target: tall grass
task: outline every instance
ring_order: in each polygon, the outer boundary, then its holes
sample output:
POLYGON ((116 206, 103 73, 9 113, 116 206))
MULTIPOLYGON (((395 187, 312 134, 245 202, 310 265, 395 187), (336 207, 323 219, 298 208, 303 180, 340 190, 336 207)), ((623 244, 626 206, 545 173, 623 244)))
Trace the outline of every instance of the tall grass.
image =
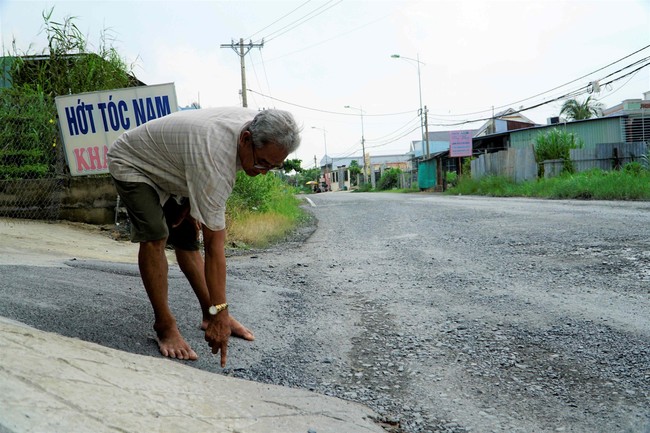
MULTIPOLYGON (((112 40, 105 31, 101 33, 100 43, 96 53, 90 52, 84 35, 77 26, 74 17, 66 17, 61 20, 53 19, 53 8, 42 13, 44 24, 43 30, 48 40, 48 46, 40 55, 41 59, 37 61, 31 58, 38 53, 18 51, 15 40, 9 55, 0 57, 0 70, 7 75, 9 86, 0 87, 0 179, 33 178, 51 176, 57 171, 62 171, 62 164, 57 165, 57 158, 62 156, 56 119, 55 96, 126 87, 137 83, 131 74, 131 68, 111 45, 112 40)), ((6 47, 1 47, 3 55, 6 47)))
POLYGON ((275 241, 282 239, 300 223, 305 216, 304 212, 300 207, 300 202, 295 195, 297 191, 272 173, 251 177, 240 171, 237 175, 235 186, 227 204, 226 216, 227 220, 227 241, 231 246, 244 247, 264 247, 275 241))
MULTIPOLYGON (((558 159, 562 159, 564 163, 563 172, 567 172, 571 173, 574 171, 573 164, 570 158, 570 149, 582 148, 584 144, 582 140, 574 134, 554 127, 553 129, 545 133, 540 133, 535 140, 535 153, 537 161, 541 161, 558 159)), ((543 165, 540 165, 539 172, 540 178, 543 174, 543 165)))
POLYGON ((535 197, 557 199, 586 199, 609 200, 650 200, 650 170, 624 170, 618 171, 611 171, 593 170, 576 174, 565 173, 559 177, 522 182, 518 184, 506 177, 492 176, 485 177, 478 180, 463 177, 457 186, 448 190, 446 194, 479 195, 509 197, 535 197))

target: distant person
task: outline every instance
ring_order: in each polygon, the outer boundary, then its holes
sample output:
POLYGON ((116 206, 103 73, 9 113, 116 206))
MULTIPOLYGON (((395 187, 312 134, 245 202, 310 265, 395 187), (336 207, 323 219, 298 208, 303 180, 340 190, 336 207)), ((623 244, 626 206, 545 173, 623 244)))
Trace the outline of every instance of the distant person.
POLYGON ((166 243, 173 246, 180 267, 197 296, 202 312, 201 328, 205 330, 205 338, 215 355, 221 350, 221 367, 226 365, 228 340, 231 334, 252 342, 254 334, 229 314, 226 295, 225 220, 226 202, 232 191, 237 171, 241 169, 251 177, 281 167, 288 154, 296 150, 300 143, 300 131, 291 113, 279 110, 258 111, 236 107, 180 111, 146 123, 121 135, 108 150, 109 168, 121 200, 127 209, 131 224, 131 241, 139 243, 138 264, 142 280, 154 312, 154 326, 161 355, 173 358, 194 360, 198 357, 182 336, 168 304, 168 264, 165 253, 166 243), (203 235, 205 262, 199 250, 199 229, 203 235))

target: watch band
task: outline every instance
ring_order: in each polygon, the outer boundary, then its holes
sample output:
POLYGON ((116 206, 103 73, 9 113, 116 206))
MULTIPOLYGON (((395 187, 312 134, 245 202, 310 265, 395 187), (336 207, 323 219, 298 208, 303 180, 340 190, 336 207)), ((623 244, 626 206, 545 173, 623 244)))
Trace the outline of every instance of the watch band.
POLYGON ((208 311, 210 315, 216 315, 220 312, 228 308, 228 303, 222 303, 224 304, 219 304, 210 306, 208 311))

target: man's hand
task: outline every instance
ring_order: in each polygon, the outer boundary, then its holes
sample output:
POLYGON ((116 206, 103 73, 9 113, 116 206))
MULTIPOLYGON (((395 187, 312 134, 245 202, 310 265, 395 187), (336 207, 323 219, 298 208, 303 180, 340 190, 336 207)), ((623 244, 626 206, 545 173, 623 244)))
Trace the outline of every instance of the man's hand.
POLYGON ((188 198, 184 198, 178 210, 178 214, 175 216, 174 220, 171 225, 174 228, 180 225, 186 217, 190 218, 196 223, 193 218, 189 217, 190 209, 190 202, 188 198))
POLYGON ((226 366, 228 342, 231 333, 230 320, 229 315, 227 310, 223 310, 216 315, 210 318, 205 334, 205 339, 211 348, 213 354, 217 354, 221 350, 221 367, 224 368, 226 366))

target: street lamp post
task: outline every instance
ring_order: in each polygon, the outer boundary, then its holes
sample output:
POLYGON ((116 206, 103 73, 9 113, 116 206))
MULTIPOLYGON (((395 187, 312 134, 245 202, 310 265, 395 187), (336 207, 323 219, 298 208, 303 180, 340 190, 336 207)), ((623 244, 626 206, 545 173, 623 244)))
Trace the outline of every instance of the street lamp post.
POLYGON ((424 114, 422 100, 421 76, 420 69, 420 64, 424 65, 426 64, 419 60, 419 52, 415 59, 403 56, 396 54, 391 55, 391 58, 403 59, 408 61, 412 61, 416 62, 417 66, 418 79, 419 99, 419 114, 420 118, 421 134, 422 140, 426 142, 426 151, 427 159, 429 156, 429 147, 428 132, 425 137, 424 126, 425 128, 425 122, 423 118, 424 114))
POLYGON ((323 128, 320 128, 313 126, 310 128, 323 131, 324 147, 324 151, 326 171, 327 171, 328 159, 327 148, 326 139, 326 135, 327 131, 323 128))
POLYGON ((360 112, 361 124, 361 130, 362 134, 361 138, 362 150, 362 170, 364 177, 364 181, 367 181, 367 177, 365 159, 365 142, 364 129, 363 116, 363 112, 362 108, 358 108, 350 106, 351 105, 347 105, 343 107, 345 108, 352 109, 360 112))

